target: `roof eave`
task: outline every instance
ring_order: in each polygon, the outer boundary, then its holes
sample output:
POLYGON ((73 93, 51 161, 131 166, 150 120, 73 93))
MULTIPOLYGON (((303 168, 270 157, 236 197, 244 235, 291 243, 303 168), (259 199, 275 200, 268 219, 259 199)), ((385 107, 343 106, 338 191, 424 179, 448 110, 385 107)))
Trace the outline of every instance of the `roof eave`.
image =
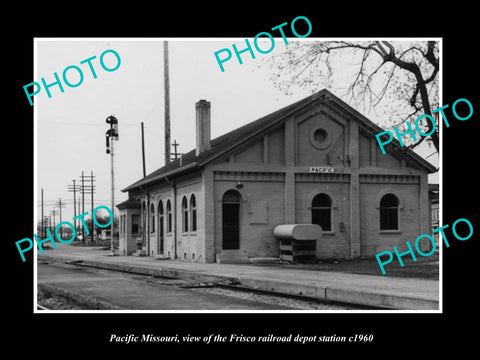
POLYGON ((142 179, 131 185, 121 190, 123 192, 134 190, 147 185, 150 185, 163 179, 168 177, 175 176, 179 175, 184 172, 192 169, 199 166, 198 162, 193 162, 184 166, 173 169, 165 173, 156 176, 144 181, 142 179))

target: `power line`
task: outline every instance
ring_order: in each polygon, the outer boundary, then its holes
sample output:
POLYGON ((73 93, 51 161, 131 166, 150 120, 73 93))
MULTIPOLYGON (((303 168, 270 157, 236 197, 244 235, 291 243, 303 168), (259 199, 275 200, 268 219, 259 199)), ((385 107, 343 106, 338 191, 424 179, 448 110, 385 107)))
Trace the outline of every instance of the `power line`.
MULTIPOLYGON (((51 121, 41 121, 40 120, 39 125, 46 123, 56 124, 60 124, 68 126, 102 126, 103 128, 104 124, 102 123, 98 123, 78 122, 71 122, 51 121)), ((138 126, 138 123, 122 123, 122 126, 138 126)))
MULTIPOLYGON (((68 205, 72 205, 73 203, 73 199, 62 199, 62 204, 68 205)), ((44 200, 45 205, 49 205, 54 206, 55 204, 58 200, 44 200), (50 204, 47 204, 48 203, 50 204)), ((111 200, 109 199, 100 199, 96 198, 96 202, 108 202, 111 200)), ((39 206, 41 205, 41 200, 37 200, 38 207, 39 206)), ((77 189, 77 192, 81 191, 77 189)))

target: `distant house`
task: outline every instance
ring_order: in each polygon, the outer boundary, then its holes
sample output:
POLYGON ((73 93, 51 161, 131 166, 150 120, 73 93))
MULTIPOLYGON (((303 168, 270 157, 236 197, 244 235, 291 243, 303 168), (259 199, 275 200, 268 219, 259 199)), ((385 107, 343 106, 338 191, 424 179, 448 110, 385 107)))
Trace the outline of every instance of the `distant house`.
MULTIPOLYGON (((431 225, 427 176, 436 170, 431 164, 413 152, 400 147, 398 141, 393 142, 386 155, 382 154, 374 135, 383 130, 327 90, 323 90, 306 98, 214 139, 210 140, 210 102, 202 100, 196 103, 196 148, 123 189, 129 196, 128 200, 117 206, 120 211, 120 254, 130 255, 139 247, 145 255, 190 261, 213 262, 229 257, 279 257, 279 243, 272 233, 276 225, 316 223, 322 227, 323 235, 316 242, 316 259, 350 259, 368 256, 397 247, 406 250, 405 242, 430 231, 431 225)), ((216 121, 229 121, 225 118, 216 121)))

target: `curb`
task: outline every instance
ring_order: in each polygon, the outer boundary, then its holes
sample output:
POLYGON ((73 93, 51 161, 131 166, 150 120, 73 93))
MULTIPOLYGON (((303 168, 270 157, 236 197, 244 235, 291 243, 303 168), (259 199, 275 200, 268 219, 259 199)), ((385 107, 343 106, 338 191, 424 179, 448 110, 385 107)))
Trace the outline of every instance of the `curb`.
MULTIPOLYGON (((221 285, 237 286, 244 289, 267 291, 282 294, 298 296, 335 302, 394 310, 439 310, 439 301, 430 299, 354 290, 317 285, 298 284, 272 280, 250 279, 199 273, 187 270, 179 270, 164 268, 160 269, 144 266, 107 263, 99 261, 51 257, 43 255, 38 259, 54 262, 100 268, 108 270, 128 272, 153 276, 210 282, 221 285)), ((80 296, 75 293, 75 297, 80 296)))
POLYGON ((338 288, 312 285, 302 285, 291 283, 280 282, 269 280, 269 281, 250 279, 241 279, 240 281, 242 286, 253 289, 275 292, 285 294, 324 300, 364 306, 372 306, 384 309, 403 310, 439 310, 439 301, 435 300, 412 297, 378 293, 338 288))

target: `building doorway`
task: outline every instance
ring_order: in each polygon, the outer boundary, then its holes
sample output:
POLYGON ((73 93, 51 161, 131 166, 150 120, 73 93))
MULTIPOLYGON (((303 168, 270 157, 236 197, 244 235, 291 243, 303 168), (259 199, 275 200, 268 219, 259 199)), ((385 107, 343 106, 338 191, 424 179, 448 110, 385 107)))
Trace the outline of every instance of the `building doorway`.
POLYGON ((229 190, 224 195, 222 199, 222 232, 223 236, 222 241, 222 249, 228 250, 229 249, 240 249, 240 238, 239 234, 240 228, 240 216, 241 196, 239 192, 234 190, 229 190))
POLYGON ((321 193, 315 196, 312 201, 311 206, 312 224, 316 224, 320 225, 323 231, 332 231, 332 200, 327 194, 321 193))

